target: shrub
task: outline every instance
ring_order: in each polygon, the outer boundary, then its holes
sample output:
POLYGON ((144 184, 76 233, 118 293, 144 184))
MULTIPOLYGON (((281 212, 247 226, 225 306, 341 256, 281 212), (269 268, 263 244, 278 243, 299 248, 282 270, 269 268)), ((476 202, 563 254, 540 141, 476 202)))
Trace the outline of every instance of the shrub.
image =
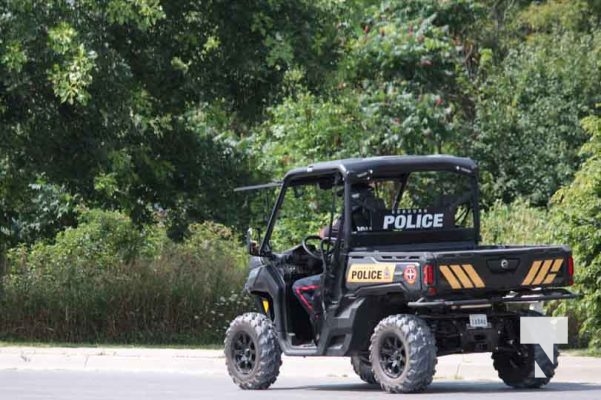
POLYGON ((547 211, 529 206, 524 200, 517 200, 513 203, 507 204, 498 201, 489 209, 482 213, 481 224, 482 242, 490 244, 514 244, 518 245, 527 244, 546 244, 551 242, 551 238, 549 232, 553 230, 552 224, 549 220, 547 211))
POLYGON ((590 340, 589 345, 599 348, 601 344, 601 292, 599 288, 601 284, 601 117, 588 117, 583 120, 583 127, 591 135, 590 140, 581 148, 580 155, 587 159, 575 175, 573 182, 558 191, 553 198, 553 216, 559 229, 556 236, 570 244, 574 252, 575 264, 575 290, 583 294, 583 298, 569 303, 562 303, 558 311, 562 313, 569 313, 582 323, 580 333, 584 340, 590 340))
POLYGON ((591 34, 569 32, 535 36, 511 49, 501 64, 488 71, 478 89, 475 106, 475 129, 477 136, 471 138, 470 156, 478 160, 482 172, 482 189, 484 202, 490 203, 496 198, 508 203, 520 197, 526 198, 533 205, 546 206, 552 194, 562 186, 570 182, 581 160, 577 150, 588 138, 579 123, 580 118, 591 113, 601 89, 601 70, 600 65, 601 35, 598 31, 591 34))
POLYGON ((244 259, 240 246, 229 229, 210 222, 191 226, 189 237, 182 243, 175 243, 167 239, 164 229, 159 226, 138 230, 127 216, 114 212, 87 210, 82 215, 82 221, 77 228, 64 231, 58 235, 54 244, 37 244, 30 248, 22 247, 9 251, 7 273, 3 279, 4 292, 0 301, 0 337, 10 339, 79 342, 160 343, 212 343, 220 340, 226 323, 248 305, 248 300, 240 294, 245 273, 242 267, 244 259))

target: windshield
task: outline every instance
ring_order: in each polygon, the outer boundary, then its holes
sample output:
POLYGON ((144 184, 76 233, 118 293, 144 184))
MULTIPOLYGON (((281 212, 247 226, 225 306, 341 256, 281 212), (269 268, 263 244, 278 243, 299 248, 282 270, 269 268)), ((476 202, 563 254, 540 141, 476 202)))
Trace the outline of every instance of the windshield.
POLYGON ((342 186, 333 186, 330 182, 334 177, 329 177, 323 182, 309 181, 305 183, 297 183, 292 186, 284 188, 282 203, 277 213, 276 218, 269 242, 270 249, 276 252, 282 252, 300 244, 304 237, 310 235, 319 235, 342 211, 342 186))

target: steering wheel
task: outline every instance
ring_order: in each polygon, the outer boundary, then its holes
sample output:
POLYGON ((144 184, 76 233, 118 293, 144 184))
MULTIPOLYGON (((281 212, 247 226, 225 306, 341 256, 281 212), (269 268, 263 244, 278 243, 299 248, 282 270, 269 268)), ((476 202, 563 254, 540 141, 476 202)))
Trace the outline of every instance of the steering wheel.
POLYGON ((316 259, 321 261, 323 256, 319 253, 314 252, 308 244, 309 241, 316 240, 320 240, 321 242, 322 238, 318 235, 309 235, 305 237, 304 237, 301 243, 303 248, 307 254, 316 259))

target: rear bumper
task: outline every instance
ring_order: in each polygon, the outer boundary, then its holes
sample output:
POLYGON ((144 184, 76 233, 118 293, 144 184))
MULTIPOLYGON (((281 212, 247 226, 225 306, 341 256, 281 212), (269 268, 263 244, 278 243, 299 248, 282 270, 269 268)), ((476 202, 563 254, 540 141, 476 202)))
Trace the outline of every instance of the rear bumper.
POLYGON ((553 300, 574 299, 582 296, 581 295, 573 293, 565 289, 559 288, 553 288, 555 289, 534 290, 526 292, 514 293, 503 296, 495 296, 487 298, 469 299, 435 299, 423 297, 413 302, 409 302, 408 306, 414 308, 452 307, 475 306, 485 306, 500 303, 511 303, 534 302, 553 300))

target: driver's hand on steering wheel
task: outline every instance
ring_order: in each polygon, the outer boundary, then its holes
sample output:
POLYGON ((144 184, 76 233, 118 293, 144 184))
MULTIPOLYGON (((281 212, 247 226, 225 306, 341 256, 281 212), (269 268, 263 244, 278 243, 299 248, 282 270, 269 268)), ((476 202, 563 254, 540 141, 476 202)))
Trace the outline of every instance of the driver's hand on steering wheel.
POLYGON ((333 222, 331 226, 332 232, 330 232, 330 225, 327 225, 323 227, 319 230, 318 235, 322 240, 327 239, 335 240, 338 234, 340 223, 340 217, 333 221, 333 222))

